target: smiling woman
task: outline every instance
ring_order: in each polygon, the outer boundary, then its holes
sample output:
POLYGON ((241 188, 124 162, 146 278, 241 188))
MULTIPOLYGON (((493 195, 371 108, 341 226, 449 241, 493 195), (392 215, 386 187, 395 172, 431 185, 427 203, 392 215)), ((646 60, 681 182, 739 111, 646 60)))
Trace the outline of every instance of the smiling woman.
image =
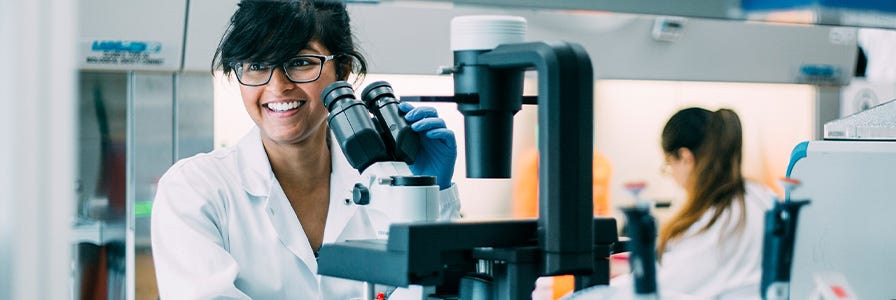
POLYGON ((262 140, 267 148, 276 147, 285 143, 301 143, 312 138, 322 139, 326 136, 325 119, 328 114, 320 99, 321 92, 325 86, 337 80, 345 80, 349 72, 336 70, 347 65, 325 64, 325 57, 333 57, 320 41, 309 41, 307 47, 298 51, 298 56, 288 59, 277 68, 258 63, 234 63, 237 67, 232 70, 241 84, 240 89, 245 108, 263 134, 262 140), (315 68, 305 68, 304 73, 291 71, 285 66, 295 59, 309 59, 319 61, 315 68), (280 108, 291 107, 286 110, 275 110, 274 107, 280 108), (295 73, 296 78, 291 77, 289 73, 295 73), (344 73, 343 77, 338 77, 337 73, 344 73))
MULTIPOLYGON (((328 113, 321 101, 321 93, 325 87, 354 73, 361 79, 366 73, 366 61, 355 47, 344 2, 308 0, 271 1, 245 0, 240 3, 219 45, 213 64, 222 76, 237 82, 244 110, 255 126, 234 145, 179 161, 159 180, 152 216, 152 244, 161 298, 312 299, 343 299, 359 297, 362 291, 361 283, 317 276, 317 252, 323 243, 376 237, 366 207, 355 206, 350 200, 352 188, 361 179, 340 151, 330 143, 332 133, 326 121, 328 113)), ((457 192, 450 175, 457 156, 453 132, 443 126, 416 126, 423 146, 417 152, 417 163, 410 168, 420 175, 441 175, 440 219, 458 218, 457 192)), ((408 111, 408 123, 445 124, 434 114, 424 114, 422 119, 409 118, 428 110, 424 106, 408 111)))

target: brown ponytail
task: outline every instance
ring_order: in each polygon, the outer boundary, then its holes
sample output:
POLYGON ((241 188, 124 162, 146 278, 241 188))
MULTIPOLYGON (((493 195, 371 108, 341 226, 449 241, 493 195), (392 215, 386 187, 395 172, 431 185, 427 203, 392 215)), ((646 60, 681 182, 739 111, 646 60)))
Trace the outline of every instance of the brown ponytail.
POLYGON ((715 224, 726 209, 736 202, 742 208, 740 222, 736 225, 738 229, 742 228, 745 212, 743 199, 745 194, 744 181, 741 171, 742 151, 742 132, 740 120, 735 112, 729 109, 723 109, 713 112, 700 108, 688 108, 675 114, 667 123, 663 131, 661 144, 665 153, 678 158, 678 149, 687 148, 694 154, 694 167, 686 184, 688 195, 683 207, 662 226, 659 233, 657 255, 660 259, 670 241, 680 237, 710 209, 715 209, 710 220, 698 233, 702 233, 715 224))

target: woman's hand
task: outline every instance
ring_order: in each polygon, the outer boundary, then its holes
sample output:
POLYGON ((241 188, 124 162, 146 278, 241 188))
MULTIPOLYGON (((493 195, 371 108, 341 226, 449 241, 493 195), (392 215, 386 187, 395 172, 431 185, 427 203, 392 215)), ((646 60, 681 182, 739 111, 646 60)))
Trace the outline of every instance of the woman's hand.
POLYGON ((399 105, 400 110, 406 113, 405 118, 410 124, 412 129, 420 134, 420 144, 414 164, 408 166, 415 175, 424 175, 435 176, 440 189, 444 189, 450 187, 457 155, 457 147, 454 133, 446 127, 444 120, 438 117, 437 112, 433 107, 415 107, 402 101, 399 105))

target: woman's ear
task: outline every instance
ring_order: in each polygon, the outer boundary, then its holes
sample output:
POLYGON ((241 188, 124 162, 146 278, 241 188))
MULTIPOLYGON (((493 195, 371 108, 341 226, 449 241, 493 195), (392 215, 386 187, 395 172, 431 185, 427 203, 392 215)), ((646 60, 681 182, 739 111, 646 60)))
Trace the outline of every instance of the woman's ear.
POLYGON ((690 149, 683 147, 678 149, 678 156, 679 158, 683 163, 692 164, 694 163, 694 155, 693 153, 690 149))
POLYGON ((346 81, 351 73, 352 68, 352 64, 351 59, 347 59, 343 63, 337 64, 338 71, 337 74, 337 80, 340 81, 346 81))

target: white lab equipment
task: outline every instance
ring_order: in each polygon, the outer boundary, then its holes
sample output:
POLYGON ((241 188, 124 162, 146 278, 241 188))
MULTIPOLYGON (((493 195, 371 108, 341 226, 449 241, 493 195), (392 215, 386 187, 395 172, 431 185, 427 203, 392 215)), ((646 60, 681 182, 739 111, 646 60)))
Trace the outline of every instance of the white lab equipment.
POLYGON ((792 198, 812 198, 812 204, 803 209, 797 230, 793 259, 790 294, 791 299, 807 299, 815 286, 814 275, 831 271, 841 273, 854 289, 853 297, 865 299, 888 299, 896 297, 896 285, 892 284, 896 274, 896 256, 892 255, 892 249, 896 248, 896 239, 892 238, 892 228, 896 228, 896 220, 892 216, 896 209, 896 204, 893 200, 893 173, 896 163, 896 101, 890 101, 867 111, 825 124, 825 140, 804 142, 794 148, 787 173, 788 177, 799 178, 803 183, 801 188, 793 192, 792 198))
POLYGON ((824 125, 824 138, 831 140, 854 140, 877 141, 896 141, 896 101, 889 101, 889 102, 878 105, 861 112, 836 120, 829 122, 824 125))
POLYGON ((379 239, 387 239, 389 227, 392 223, 401 223, 435 221, 438 217, 439 211, 439 204, 438 200, 439 190, 433 177, 414 176, 405 162, 377 162, 367 168, 361 175, 363 185, 357 184, 353 192, 353 197, 356 204, 367 205, 373 227, 379 239), (362 200, 366 192, 368 200, 362 200))
POLYGON ((856 295, 843 275, 837 272, 821 272, 814 275, 815 289, 810 299, 817 300, 853 300, 858 299, 856 295))

